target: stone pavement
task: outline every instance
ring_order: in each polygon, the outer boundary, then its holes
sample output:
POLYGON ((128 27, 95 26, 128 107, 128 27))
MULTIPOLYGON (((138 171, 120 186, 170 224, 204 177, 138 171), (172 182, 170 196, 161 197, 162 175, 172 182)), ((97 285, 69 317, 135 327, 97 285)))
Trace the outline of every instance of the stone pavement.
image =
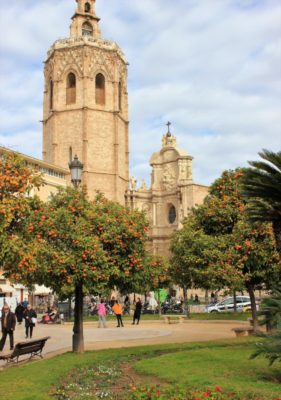
MULTIPOLYGON (((98 322, 88 322, 84 323, 84 337, 86 350, 94 350, 157 344, 203 341, 236 338, 231 329, 245 323, 234 321, 186 321, 181 324, 179 323, 170 325, 158 320, 159 321, 141 321, 139 325, 133 325, 128 321, 124 321, 125 328, 116 328, 116 321, 109 321, 106 329, 98 328, 98 322)), ((47 342, 43 352, 44 357, 48 357, 71 350, 73 323, 66 323, 62 325, 48 325, 38 324, 34 329, 33 339, 48 336, 52 337, 47 342)), ((25 340, 24 324, 17 325, 15 333, 15 343, 25 340)), ((7 339, 3 354, 9 352, 9 337, 7 339)), ((4 363, 0 361, 0 367, 4 363)))

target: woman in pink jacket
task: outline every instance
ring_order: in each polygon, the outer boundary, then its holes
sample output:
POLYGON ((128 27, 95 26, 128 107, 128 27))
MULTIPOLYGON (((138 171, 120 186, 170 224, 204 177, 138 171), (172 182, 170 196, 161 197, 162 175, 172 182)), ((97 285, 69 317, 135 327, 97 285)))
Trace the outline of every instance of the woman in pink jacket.
POLYGON ((104 328, 108 327, 106 325, 106 309, 103 298, 101 301, 99 305, 98 306, 98 311, 99 323, 98 328, 104 327, 104 328))

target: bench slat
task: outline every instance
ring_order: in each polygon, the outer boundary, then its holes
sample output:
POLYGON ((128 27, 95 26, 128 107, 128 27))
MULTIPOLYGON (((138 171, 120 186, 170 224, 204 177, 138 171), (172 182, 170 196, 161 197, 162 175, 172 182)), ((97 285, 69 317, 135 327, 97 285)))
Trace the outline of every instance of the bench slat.
POLYGON ((41 356, 42 358, 41 354, 46 342, 50 337, 48 337, 50 336, 42 338, 33 340, 26 342, 21 342, 17 343, 14 349, 11 353, 1 356, 0 355, 0 360, 13 361, 14 358, 17 358, 17 362, 19 357, 19 356, 29 354, 32 356, 30 358, 36 355, 41 356))

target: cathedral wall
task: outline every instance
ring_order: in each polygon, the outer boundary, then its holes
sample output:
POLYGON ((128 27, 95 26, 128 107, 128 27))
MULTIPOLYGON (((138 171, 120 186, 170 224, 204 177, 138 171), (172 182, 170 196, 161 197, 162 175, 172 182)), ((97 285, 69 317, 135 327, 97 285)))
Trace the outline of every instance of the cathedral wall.
MULTIPOLYGON (((118 200, 116 199, 115 186, 115 177, 116 176, 107 174, 105 175, 99 173, 95 174, 96 173, 92 173, 87 175, 87 189, 88 195, 92 198, 94 198, 97 193, 97 191, 101 192, 106 198, 113 200, 118 200)), ((124 199, 123 201, 124 204, 124 199)), ((123 197, 124 198, 124 194, 123 197)))
POLYGON ((123 196, 128 187, 129 174, 129 170, 128 163, 129 165, 128 154, 128 144, 127 125, 123 120, 117 117, 117 125, 118 135, 117 139, 118 147, 118 172, 121 177, 126 180, 126 184, 125 191, 123 192, 123 196))
POLYGON ((89 171, 99 171, 102 173, 108 173, 115 174, 114 138, 114 116, 104 112, 87 111, 87 134, 88 144, 87 148, 88 158, 88 167, 89 171))
POLYGON ((199 185, 193 185, 193 192, 194 204, 195 206, 198 205, 202 204, 205 197, 207 196, 208 192, 208 188, 207 186, 199 185))
POLYGON ((54 163, 53 141, 54 124, 54 120, 52 118, 48 123, 47 125, 44 125, 43 130, 43 160, 49 163, 54 163))
POLYGON ((81 161, 83 158, 83 153, 81 131, 81 126, 83 126, 83 110, 73 110, 70 112, 64 111, 66 112, 57 113, 56 117, 55 126, 54 140, 56 144, 55 153, 55 157, 54 162, 55 164, 68 169, 68 164, 70 160, 70 146, 72 149, 72 159, 76 153, 78 157, 81 161))

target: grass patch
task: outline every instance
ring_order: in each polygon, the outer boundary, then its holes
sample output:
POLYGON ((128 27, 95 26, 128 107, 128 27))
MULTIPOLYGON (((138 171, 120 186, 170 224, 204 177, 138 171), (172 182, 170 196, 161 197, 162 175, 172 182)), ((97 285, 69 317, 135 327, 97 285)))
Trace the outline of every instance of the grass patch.
POLYGON ((249 357, 254 349, 254 345, 244 344, 235 347, 231 346, 213 348, 209 347, 197 349, 193 349, 176 353, 164 355, 147 360, 143 360, 136 363, 135 368, 138 373, 147 374, 163 379, 173 385, 178 385, 181 389, 190 386, 195 387, 201 390, 218 386, 223 387, 227 392, 236 393, 246 399, 255 398, 269 400, 281 394, 281 376, 280 365, 269 368, 266 361, 262 358, 249 361, 249 357))
MULTIPOLYGON (((192 320, 224 320, 243 321, 247 321, 248 318, 251 318, 251 313, 246 312, 242 313, 242 312, 237 313, 229 312, 223 312, 221 313, 191 313, 189 319, 192 320)), ((159 314, 142 314, 140 319, 144 321, 159 320, 163 320, 164 314, 160 317, 159 314)), ((84 317, 84 321, 98 321, 98 316, 87 316, 89 317, 84 317)), ((124 321, 132 321, 133 316, 126 315, 122 317, 124 321)), ((108 321, 116 320, 116 318, 113 314, 106 317, 108 321)), ((73 321, 73 319, 70 320, 73 321)))
MULTIPOLYGON (((77 370, 93 370, 102 365, 108 368, 113 367, 119 369, 125 363, 135 367, 138 372, 146 375, 151 383, 155 381, 153 375, 162 380, 167 387, 173 388, 176 384, 182 387, 189 386, 195 386, 206 389, 206 385, 219 385, 226 389, 239 390, 243 393, 250 393, 253 388, 259 396, 259 400, 271 400, 279 394, 280 390, 280 372, 277 365, 269 368, 266 359, 248 360, 248 356, 252 352, 253 342, 257 339, 247 338, 233 341, 228 340, 212 342, 148 346, 124 349, 112 349, 86 353, 79 355, 68 353, 50 359, 37 361, 6 369, 0 372, 0 393, 5 394, 5 399, 22 400, 54 400, 50 393, 71 379, 67 378, 77 370)), ((89 385, 89 374, 82 372, 86 378, 79 378, 79 384, 89 385)), ((130 399, 125 393, 124 399, 130 399)), ((83 397, 76 397, 77 400, 83 397)))
POLYGON ((194 313, 190 314, 190 319, 193 320, 224 320, 243 321, 247 321, 247 319, 252 317, 251 313, 247 312, 240 312, 236 313, 232 312, 222 312, 220 313, 194 313))

